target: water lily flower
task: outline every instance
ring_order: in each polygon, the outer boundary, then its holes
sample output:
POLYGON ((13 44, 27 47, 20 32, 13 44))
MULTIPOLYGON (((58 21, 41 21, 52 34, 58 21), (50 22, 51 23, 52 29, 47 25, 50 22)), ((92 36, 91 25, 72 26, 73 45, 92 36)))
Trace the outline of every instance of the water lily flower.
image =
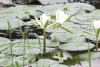
POLYGON ((46 37, 45 32, 46 28, 52 27, 52 26, 56 24, 57 23, 54 23, 50 25, 48 25, 48 22, 50 22, 50 16, 45 14, 43 14, 40 16, 40 20, 38 20, 35 16, 35 18, 39 24, 40 26, 40 27, 32 23, 30 23, 37 27, 43 29, 44 41, 44 49, 43 52, 45 56, 46 51, 46 47, 45 49, 46 45, 46 37))
MULTIPOLYGON (((66 27, 62 27, 62 25, 66 20, 67 22, 70 17, 71 16, 63 13, 65 12, 58 9, 56 13, 56 22, 54 23, 57 23, 55 27, 53 28, 55 29, 53 34, 52 39, 53 40, 55 35, 56 29, 59 27, 71 33, 73 33, 73 31, 72 31, 66 27)), ((52 22, 53 22, 53 21, 52 20, 52 22)))
POLYGON ((56 13, 56 22, 60 22, 58 23, 63 24, 70 16, 71 15, 64 14, 64 11, 60 11, 59 8, 56 13))
POLYGON ((46 28, 48 24, 48 20, 50 20, 50 16, 49 15, 47 16, 46 14, 42 14, 40 17, 40 22, 35 16, 35 18, 41 27, 42 28, 46 28))
POLYGON ((93 21, 92 26, 93 24, 93 28, 96 35, 99 36, 100 32, 100 20, 96 21, 93 21))
POLYGON ((40 26, 40 27, 32 23, 30 23, 37 27, 43 29, 45 29, 51 27, 56 24, 56 23, 49 25, 48 26, 48 22, 49 22, 51 17, 49 15, 43 14, 40 16, 40 22, 35 16, 35 18, 39 24, 40 26))
POLYGON ((93 23, 92 23, 94 31, 96 35, 96 51, 98 51, 98 37, 100 33, 100 20, 96 20, 98 21, 93 21, 93 23))

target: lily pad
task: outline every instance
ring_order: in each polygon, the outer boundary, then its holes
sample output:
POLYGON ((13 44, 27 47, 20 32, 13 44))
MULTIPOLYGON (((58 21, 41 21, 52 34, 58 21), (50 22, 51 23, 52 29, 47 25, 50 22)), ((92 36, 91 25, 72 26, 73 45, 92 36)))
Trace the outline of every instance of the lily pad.
MULTIPOLYGON (((28 40, 25 41, 25 54, 28 55, 30 54, 30 55, 39 54, 39 53, 43 53, 43 40, 40 40, 41 41, 41 49, 40 49, 40 46, 39 43, 37 39, 30 40, 29 38, 28 40)), ((14 54, 14 55, 23 55, 23 46, 24 46, 24 41, 23 40, 15 41, 13 43, 12 49, 13 51, 12 51, 12 54, 14 54)), ((46 46, 48 46, 48 47, 56 47, 56 46, 59 46, 59 43, 58 42, 51 42, 51 40, 47 40, 46 42, 47 42, 47 45, 46 46)), ((9 51, 11 48, 8 47, 9 46, 9 44, 4 44, 5 46, 3 46, 3 44, 1 46, 3 49, 2 50, 5 49, 4 51, 2 51, 2 53, 8 53, 8 54, 11 54, 11 52, 9 51), (8 47, 8 48, 7 47, 8 47)), ((51 52, 55 50, 55 48, 48 48, 46 47, 46 51, 48 53, 48 52, 51 52)))
POLYGON ((86 21, 93 21, 93 19, 96 20, 100 19, 99 16, 100 18, 99 12, 100 14, 100 10, 98 9, 95 10, 89 13, 86 13, 85 10, 81 9, 76 13, 75 18, 79 19, 77 20, 86 21))
POLYGON ((66 2, 66 0, 54 0, 56 1, 46 0, 47 1, 43 0, 37 0, 40 1, 42 4, 47 5, 45 4, 50 4, 61 3, 66 2))
MULTIPOLYGON (((25 55, 24 63, 25 65, 29 64, 29 60, 31 62, 35 62, 36 59, 35 56, 31 56, 25 55)), ((15 67, 15 62, 17 61, 20 67, 21 66, 23 65, 23 56, 18 56, 20 57, 15 57, 13 61, 15 67)), ((9 66, 12 62, 12 59, 9 63, 9 66)))
POLYGON ((76 16, 72 16, 70 19, 70 21, 81 25, 89 25, 93 22, 84 21, 81 21, 76 18, 74 17, 76 16))
POLYGON ((66 15, 67 14, 75 15, 80 8, 83 9, 91 11, 95 10, 95 7, 89 4, 83 3, 68 3, 64 4, 56 4, 52 5, 42 6, 39 10, 44 12, 45 14, 54 15, 55 15, 57 9, 64 10, 65 11, 66 15), (63 9, 67 8, 69 10, 65 10, 63 9), (62 8, 62 6, 63 6, 63 7, 62 8), (90 10, 90 8, 91 8, 91 9, 90 10))
POLYGON ((15 17, 23 19, 24 18, 30 18, 29 15, 29 14, 36 15, 34 16, 38 15, 36 12, 37 7, 38 7, 40 6, 32 5, 27 6, 29 5, 18 5, 15 7, 10 7, 9 9, 13 11, 13 12, 8 13, 4 13, 0 14, 0 17, 4 17, 17 18, 15 17))
POLYGON ((8 20, 10 24, 12 29, 15 28, 17 28, 19 24, 21 27, 23 25, 23 21, 15 18, 9 19, 11 18, 0 18, 0 24, 3 24, 1 25, 0 25, 0 29, 5 30, 9 29, 8 28, 8 20))
MULTIPOLYGON (((87 34, 82 32, 85 30, 81 29, 77 29, 79 28, 73 29, 71 27, 71 29, 73 32, 73 34, 66 31, 60 30, 56 31, 54 39, 55 41, 64 42, 85 42, 85 37, 84 36, 82 37, 79 36, 87 34)), ((53 34, 51 34, 50 36, 51 38, 53 34)))
POLYGON ((34 67, 48 67, 59 63, 60 62, 48 59, 39 59, 37 62, 26 66, 25 67, 31 66, 34 67))
MULTIPOLYGON (((85 37, 88 39, 94 41, 96 41, 96 36, 94 35, 89 35, 85 37)), ((98 38, 99 42, 100 40, 100 35, 98 38)))
MULTIPOLYGON (((59 46, 59 48, 64 50, 71 51, 81 51, 88 50, 88 43, 66 43, 68 44, 63 44, 59 46)), ((89 43, 89 47, 91 50, 94 46, 95 48, 95 45, 91 43, 89 43)))
POLYGON ((92 24, 90 25, 81 25, 81 28, 86 29, 93 30, 93 28, 92 24))
MULTIPOLYGON (((96 9, 94 6, 86 3, 69 3, 68 6, 69 4, 69 9, 73 9, 80 8, 86 10, 92 11, 96 9)), ((67 5, 67 4, 66 3, 66 5, 67 5)))
MULTIPOLYGON (((40 46, 38 40, 39 39, 28 39, 26 40, 25 41, 25 46, 27 47, 31 46, 29 47, 40 48, 40 46)), ((51 40, 46 39, 46 47, 54 47, 59 46, 59 42, 51 42, 51 40)), ((16 40, 14 45, 12 46, 18 47, 22 47, 24 44, 24 40, 16 40)), ((41 45, 42 48, 43 46, 43 41, 45 40, 40 39, 41 45)))
MULTIPOLYGON (((39 48, 29 47, 25 47, 25 54, 28 55, 40 54, 41 52, 43 55, 43 48, 41 48, 41 51, 39 48)), ((23 47, 12 47, 12 53, 14 55, 23 55, 23 47)), ((55 50, 55 48, 46 48, 46 53, 51 52, 55 50)), ((6 53, 11 54, 11 52, 8 52, 8 49, 4 50, 6 51, 2 51, 2 53, 8 54, 6 53)))
POLYGON ((0 15, 1 13, 12 12, 12 10, 5 8, 0 8, 0 15))
MULTIPOLYGON (((12 64, 12 57, 10 56, 8 56, 4 54, 0 54, 0 66, 5 66, 3 67, 8 66, 11 64, 12 64)), ((21 56, 17 57, 13 56, 13 63, 15 67, 15 61, 17 61, 21 67, 23 64, 23 56, 21 56)), ((29 64, 30 59, 34 56, 29 56, 25 55, 24 63, 27 64, 29 64)), ((32 59, 35 60, 35 57, 32 59)))
POLYGON ((10 40, 6 38, 2 37, 0 37, 0 45, 6 43, 10 43, 10 40))
POLYGON ((70 67, 62 64, 61 64, 55 64, 49 67, 70 67))
MULTIPOLYGON (((100 57, 100 52, 91 52, 91 53, 90 57, 91 55, 91 59, 94 59, 100 57)), ((88 60, 88 53, 83 54, 79 55, 79 59, 84 60, 88 60)))

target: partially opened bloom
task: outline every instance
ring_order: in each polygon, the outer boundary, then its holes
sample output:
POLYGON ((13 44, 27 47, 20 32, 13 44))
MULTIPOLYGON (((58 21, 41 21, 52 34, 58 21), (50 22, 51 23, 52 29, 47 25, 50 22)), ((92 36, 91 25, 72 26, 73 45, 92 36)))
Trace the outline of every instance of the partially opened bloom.
POLYGON ((99 36, 100 32, 100 20, 96 21, 92 21, 94 22, 92 23, 95 34, 99 36))
POLYGON ((56 29, 59 27, 71 33, 73 33, 73 31, 72 31, 66 27, 62 27, 62 25, 66 20, 67 22, 70 17, 70 15, 66 14, 63 13, 65 12, 58 9, 56 13, 56 22, 54 23, 57 23, 55 27, 53 28, 55 29, 53 34, 52 39, 53 40, 55 35, 56 29))
POLYGON ((71 15, 65 14, 64 15, 64 11, 60 11, 59 8, 56 13, 56 22, 60 22, 58 23, 63 24, 70 16, 71 15))
POLYGON ((47 16, 46 14, 42 14, 40 17, 40 22, 35 16, 35 18, 41 27, 42 28, 46 28, 48 24, 48 20, 50 20, 50 16, 49 15, 47 16))

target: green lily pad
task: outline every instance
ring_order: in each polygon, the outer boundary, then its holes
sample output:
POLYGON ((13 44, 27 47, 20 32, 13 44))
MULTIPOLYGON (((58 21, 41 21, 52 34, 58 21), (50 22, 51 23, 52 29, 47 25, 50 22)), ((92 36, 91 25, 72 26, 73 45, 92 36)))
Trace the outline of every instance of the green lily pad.
POLYGON ((57 9, 63 10, 65 11, 66 14, 75 15, 80 8, 91 11, 95 10, 95 7, 89 4, 83 3, 69 3, 65 4, 56 4, 52 5, 42 6, 39 10, 44 12, 45 14, 54 15, 55 15, 57 9), (63 9, 67 8, 69 10, 65 10, 63 9), (62 8, 62 6, 63 6, 63 7, 62 8), (88 8, 87 9, 87 7, 88 7, 88 8), (90 10, 90 8, 91 8, 91 9, 90 10))
POLYGON ((2 37, 0 37, 0 45, 6 43, 10 43, 10 40, 6 38, 2 37))
MULTIPOLYGON (((96 36, 94 35, 89 35, 85 37, 88 39, 94 41, 96 41, 96 36)), ((100 40, 100 36, 99 35, 98 40, 100 40)))
MULTIPOLYGON (((5 66, 3 67, 8 66, 11 64, 12 64, 12 57, 8 55, 8 56, 4 54, 0 54, 0 66, 5 66)), ((15 61, 17 61, 21 67, 23 64, 23 56, 21 56, 17 57, 13 56, 13 63, 15 67, 15 61)), ((33 56, 29 56, 25 55, 24 63, 27 64, 29 64, 29 62, 32 57, 33 56)), ((34 60, 33 63, 35 60, 35 56, 33 59, 34 60)))
MULTIPOLYGON (((40 52, 40 49, 39 48, 35 48, 31 46, 32 47, 25 47, 25 54, 28 55, 40 54, 41 52, 43 54, 43 49, 42 47, 40 52)), ((23 55, 23 47, 12 47, 12 54, 15 55, 23 55)), ((55 50, 55 48, 46 48, 46 52, 49 53, 47 52, 51 52, 55 50)), ((9 49, 5 49, 7 50, 2 51, 2 53, 9 54, 11 54, 11 51, 8 52, 9 49)))
POLYGON ((29 66, 36 67, 47 67, 51 66, 55 64, 58 64, 60 62, 48 59, 39 59, 37 62, 26 66, 25 67, 29 66))
POLYGON ((100 10, 98 9, 91 12, 90 13, 86 13, 85 10, 81 9, 76 13, 75 18, 79 19, 77 20, 86 21, 93 21, 93 19, 96 20, 100 19, 99 16, 100 18, 99 12, 100 14, 100 10))
MULTIPOLYGON (((57 30, 55 34, 54 40, 56 41, 63 42, 85 42, 85 38, 84 35, 87 34, 82 32, 85 30, 81 29, 77 29, 79 28, 73 29, 71 27, 71 29, 73 32, 73 34, 68 32, 64 30, 57 30), (82 35, 83 35, 83 37, 79 37, 82 35)), ((53 33, 52 35, 51 33, 50 37, 52 38, 53 33)))
POLYGON ((30 6, 26 5, 18 5, 15 7, 10 7, 9 9, 13 11, 13 12, 8 13, 4 13, 0 14, 0 17, 6 17, 9 18, 7 17, 13 18, 17 18, 15 17, 20 18, 22 18, 20 19, 25 18, 29 18, 29 14, 36 15, 34 16, 38 15, 36 12, 38 6, 34 5, 28 5, 30 6))
MULTIPOLYGON (((59 48, 64 50, 71 51, 79 51, 88 50, 88 43, 66 43, 68 44, 63 44, 59 46, 59 48)), ((90 43, 89 42, 89 47, 91 50, 94 46, 95 48, 95 45, 90 43)))
POLYGON ((81 25, 89 25, 93 22, 81 21, 75 18, 75 16, 72 16, 70 19, 70 21, 81 25))
POLYGON ((55 64, 49 67, 70 67, 62 64, 61 64, 55 64))
MULTIPOLYGON (((33 39, 33 40, 29 39, 25 41, 25 53, 26 55, 29 55, 29 54, 39 54, 39 53, 42 53, 43 54, 43 40, 40 40, 41 41, 41 49, 40 49, 40 46, 37 39, 33 39)), ((13 42, 12 50, 14 50, 12 52, 13 55, 23 55, 23 46, 24 46, 24 41, 23 40, 15 41, 13 42)), ((59 46, 59 43, 58 42, 51 42, 51 40, 47 40, 46 42, 47 42, 47 45, 46 46, 48 46, 46 47, 46 52, 48 53, 48 52, 51 52, 55 50, 55 48, 47 48, 47 47, 56 47, 56 46, 59 46)), ((11 54, 11 52, 9 51, 10 49, 8 46, 11 44, 5 44, 3 45, 2 43, 1 47, 2 47, 2 50, 5 49, 4 51, 2 51, 2 53, 8 53, 8 54, 11 54), (5 45, 5 46, 4 46, 5 45), (8 47, 8 48, 7 48, 8 47)))
MULTIPOLYGON (((91 52, 91 56, 90 54, 91 58, 92 59, 100 57, 100 52, 91 52)), ((79 55, 79 59, 84 60, 88 60, 88 53, 83 54, 79 55)))
POLYGON ((12 12, 12 10, 5 8, 0 8, 0 14, 8 12, 12 12))
POLYGON ((73 9, 73 10, 77 8, 80 8, 86 10, 92 11, 96 9, 94 6, 86 3, 67 3, 66 5, 70 6, 67 8, 69 9, 73 9))
POLYGON ((8 21, 9 21, 10 24, 11 26, 12 30, 13 28, 17 28, 19 24, 21 26, 23 25, 23 21, 15 18, 10 19, 10 18, 0 18, 0 23, 1 25, 0 25, 0 29, 2 29, 2 30, 7 30, 8 29, 8 21), (7 20, 8 20, 8 21, 7 20))
POLYGON ((90 25, 81 25, 81 28, 86 29, 93 30, 93 28, 92 24, 90 25))
MULTIPOLYGON (((29 40, 25 40, 25 45, 27 47, 41 48, 40 47, 38 40, 39 39, 27 39, 29 40)), ((46 39, 46 47, 54 47, 59 46, 59 42, 51 42, 51 40, 46 39)), ((19 47, 23 47, 24 41, 24 40, 16 40, 14 45, 12 46, 19 47)), ((43 41, 45 40, 40 39, 41 45, 42 48, 43 46, 43 41)))
POLYGON ((11 56, 7 56, 3 54, 0 54, 0 66, 5 66, 9 65, 9 61, 11 60, 11 56))
MULTIPOLYGON (((30 64, 29 61, 33 62, 35 62, 35 59, 37 59, 33 56, 31 56, 25 55, 24 63, 25 65, 30 64), (32 58, 32 61, 31 60, 32 58)), ((23 65, 23 56, 18 56, 20 57, 15 57, 13 61, 15 67, 15 62, 17 61, 20 67, 21 66, 23 65)), ((9 65, 12 64, 12 59, 9 63, 9 65)))

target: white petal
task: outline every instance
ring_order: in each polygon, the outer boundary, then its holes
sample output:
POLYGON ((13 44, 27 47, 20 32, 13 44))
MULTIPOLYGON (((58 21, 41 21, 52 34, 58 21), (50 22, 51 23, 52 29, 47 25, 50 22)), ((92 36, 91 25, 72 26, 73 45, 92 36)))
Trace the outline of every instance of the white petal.
POLYGON ((42 27, 41 23, 35 16, 35 18, 41 27, 42 27))
POLYGON ((96 29, 100 28, 100 20, 96 21, 93 21, 93 24, 95 28, 96 29))
POLYGON ((46 14, 42 14, 42 19, 43 27, 46 22, 48 17, 47 18, 46 14))
POLYGON ((59 16, 59 14, 60 10, 58 9, 56 13, 56 22, 58 22, 59 16))
POLYGON ((65 16, 64 12, 60 12, 59 17, 59 21, 62 25, 62 22, 64 22, 65 16))

